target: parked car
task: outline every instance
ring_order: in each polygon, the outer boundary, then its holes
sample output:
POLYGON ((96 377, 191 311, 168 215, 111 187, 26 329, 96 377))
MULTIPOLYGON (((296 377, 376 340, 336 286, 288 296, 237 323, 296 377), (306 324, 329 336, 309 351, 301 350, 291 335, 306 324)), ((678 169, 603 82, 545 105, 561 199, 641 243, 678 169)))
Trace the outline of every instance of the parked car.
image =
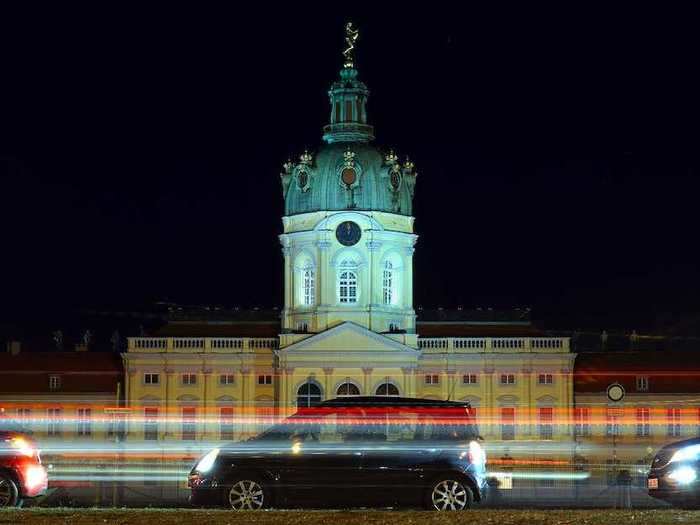
POLYGON ((0 508, 18 506, 26 498, 31 498, 41 495, 46 491, 48 483, 47 469, 41 464, 40 452, 34 439, 25 434, 12 431, 0 431, 0 508))
POLYGON ((212 450, 200 459, 189 474, 188 484, 191 489, 191 502, 195 505, 225 505, 237 510, 254 510, 277 506, 337 507, 370 506, 410 506, 423 505, 434 510, 463 510, 484 499, 487 488, 485 465, 486 457, 469 403, 392 397, 354 397, 330 400, 310 408, 305 408, 254 438, 212 450))
POLYGON ((648 492, 650 496, 665 500, 675 505, 696 505, 700 503, 700 438, 693 438, 669 444, 663 447, 656 455, 652 462, 647 481, 648 492))

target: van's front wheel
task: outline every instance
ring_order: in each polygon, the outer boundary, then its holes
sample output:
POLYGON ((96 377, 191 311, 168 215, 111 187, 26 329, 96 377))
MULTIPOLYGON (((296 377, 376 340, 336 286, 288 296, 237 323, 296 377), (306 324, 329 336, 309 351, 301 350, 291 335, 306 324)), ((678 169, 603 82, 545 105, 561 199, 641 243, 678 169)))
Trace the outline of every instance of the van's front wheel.
POLYGON ((459 511, 468 509, 474 500, 472 491, 463 481, 452 479, 438 479, 432 483, 431 487, 426 495, 426 505, 430 510, 447 511, 459 511))

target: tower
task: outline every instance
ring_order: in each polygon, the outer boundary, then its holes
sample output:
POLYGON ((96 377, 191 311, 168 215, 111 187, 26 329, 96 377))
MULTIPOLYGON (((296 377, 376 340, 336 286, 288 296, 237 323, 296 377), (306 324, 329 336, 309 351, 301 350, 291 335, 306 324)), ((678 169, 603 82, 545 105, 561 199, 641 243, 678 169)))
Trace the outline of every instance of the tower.
POLYGON ((415 334, 415 312, 413 308, 412 280, 413 252, 417 237, 413 231, 412 201, 416 178, 414 166, 407 158, 402 163, 393 151, 374 146, 374 129, 368 122, 366 107, 369 94, 367 87, 359 78, 353 55, 357 33, 349 23, 346 29, 347 46, 339 79, 332 84, 328 93, 330 104, 330 123, 324 127, 321 145, 316 150, 304 151, 296 162, 289 161, 284 164, 281 178, 285 209, 280 239, 284 260, 284 307, 282 313, 282 334, 319 333, 349 320, 374 332, 415 334))

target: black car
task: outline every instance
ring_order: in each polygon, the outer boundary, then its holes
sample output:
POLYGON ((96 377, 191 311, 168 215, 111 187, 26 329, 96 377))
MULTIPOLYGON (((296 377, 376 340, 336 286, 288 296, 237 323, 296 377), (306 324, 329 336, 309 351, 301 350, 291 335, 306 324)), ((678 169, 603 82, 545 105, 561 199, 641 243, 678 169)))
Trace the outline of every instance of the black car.
POLYGON ((485 467, 486 459, 469 403, 404 398, 370 397, 355 397, 326 401, 314 407, 303 409, 254 438, 213 450, 200 459, 190 473, 188 480, 193 505, 226 505, 238 510, 253 510, 277 506, 338 507, 369 506, 410 506, 423 505, 435 510, 463 510, 484 499, 487 487, 485 467))
POLYGON ((650 496, 665 500, 676 505, 696 505, 700 503, 700 437, 677 442, 664 446, 657 454, 652 462, 647 481, 648 492, 650 496))

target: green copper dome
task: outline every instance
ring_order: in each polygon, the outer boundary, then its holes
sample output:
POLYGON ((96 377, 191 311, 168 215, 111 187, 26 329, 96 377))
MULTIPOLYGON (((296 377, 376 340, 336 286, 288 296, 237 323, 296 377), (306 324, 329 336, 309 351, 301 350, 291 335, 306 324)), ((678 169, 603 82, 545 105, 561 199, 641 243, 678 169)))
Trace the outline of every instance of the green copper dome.
POLYGON ((317 211, 359 210, 387 212, 412 216, 412 204, 416 175, 413 164, 407 158, 402 165, 393 151, 383 152, 370 143, 374 138, 374 129, 367 121, 366 104, 369 92, 365 84, 359 81, 357 72, 348 62, 340 74, 340 80, 334 82, 329 91, 331 108, 330 123, 324 127, 323 139, 325 143, 314 153, 304 152, 296 163, 289 161, 283 165, 281 176, 286 216, 317 211))

